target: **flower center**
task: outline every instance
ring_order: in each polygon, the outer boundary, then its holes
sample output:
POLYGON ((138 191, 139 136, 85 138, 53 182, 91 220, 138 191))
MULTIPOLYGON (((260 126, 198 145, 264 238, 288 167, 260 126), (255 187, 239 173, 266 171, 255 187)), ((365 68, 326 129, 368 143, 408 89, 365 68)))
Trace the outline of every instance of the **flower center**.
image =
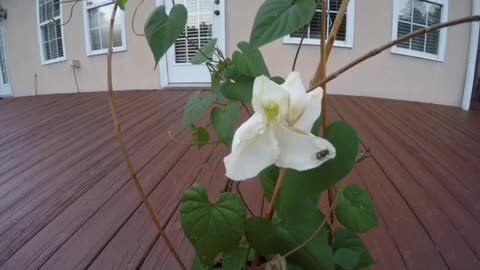
POLYGON ((268 101, 262 105, 264 111, 267 118, 268 122, 275 121, 277 117, 279 114, 279 106, 276 102, 270 101, 268 101))

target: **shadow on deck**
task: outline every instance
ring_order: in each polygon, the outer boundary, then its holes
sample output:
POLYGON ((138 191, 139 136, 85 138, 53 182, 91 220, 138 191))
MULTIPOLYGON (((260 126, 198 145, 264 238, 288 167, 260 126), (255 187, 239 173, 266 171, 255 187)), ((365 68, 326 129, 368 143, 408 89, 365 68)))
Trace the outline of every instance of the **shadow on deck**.
MULTIPOLYGON (((0 100, 0 269, 179 269, 175 261, 155 231, 129 178, 116 144, 105 92, 92 94, 42 96, 0 100)), ((371 157, 358 164, 345 182, 362 184, 373 196, 380 223, 379 227, 362 236, 376 261, 374 269, 480 269, 480 114, 443 106, 360 97, 330 96, 329 121, 344 119, 357 129, 361 137, 362 149, 370 149, 371 157)), ((210 144, 200 151, 191 146, 172 142, 167 133, 170 129, 179 141, 190 141, 190 130, 183 130, 181 125, 183 106, 189 95, 188 91, 131 91, 117 93, 121 122, 132 159, 141 181, 170 237, 189 266, 194 252, 180 229, 178 208, 182 192, 195 181, 207 186, 212 196, 224 190, 226 184, 222 159, 228 151, 222 146, 210 144)), ((250 207, 258 215, 263 211, 261 189, 257 181, 242 182, 240 188, 250 207)))

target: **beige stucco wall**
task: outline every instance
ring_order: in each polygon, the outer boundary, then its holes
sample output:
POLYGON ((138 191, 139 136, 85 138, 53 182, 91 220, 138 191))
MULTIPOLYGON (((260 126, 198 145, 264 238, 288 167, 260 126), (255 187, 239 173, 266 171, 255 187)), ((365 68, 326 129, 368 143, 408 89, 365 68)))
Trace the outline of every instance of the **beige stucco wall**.
MULTIPOLYGON (((383 53, 342 75, 329 85, 329 93, 381 97, 395 99, 418 101, 460 106, 463 93, 468 54, 468 48, 470 32, 470 25, 461 25, 448 30, 448 39, 445 59, 443 63, 434 61, 393 54, 389 50, 383 53)), ((355 24, 353 48, 335 48, 329 60, 328 70, 332 72, 374 48, 391 40, 392 26, 393 0, 382 1, 378 0, 363 1, 357 0, 355 8, 355 24)), ((228 50, 232 51, 239 40, 248 40, 252 23, 255 16, 255 12, 262 0, 254 0, 246 4, 242 1, 229 1, 228 17, 227 24, 228 50)), ((280 40, 262 49, 271 73, 278 75, 284 75, 289 72, 297 47, 293 45, 284 44, 280 40)), ((306 83, 312 77, 319 59, 319 46, 307 46, 303 46, 297 65, 297 70, 301 72, 306 83)), ((471 0, 449 0, 449 20, 471 15, 471 0)))
MULTIPOLYGON (((67 93, 76 93, 76 88, 71 63, 75 59, 80 60, 81 68, 77 71, 80 91, 82 92, 106 90, 106 55, 87 56, 85 45, 83 17, 83 9, 81 1, 75 8, 71 21, 64 26, 65 40, 65 50, 68 61, 45 65, 41 64, 39 47, 37 35, 38 31, 36 9, 36 0, 7 0, 1 3, 8 11, 8 18, 4 24, 8 66, 14 96, 34 95, 34 77, 37 73, 37 82, 38 94, 67 93)), ((154 61, 144 37, 136 36, 131 29, 130 24, 134 8, 130 8, 126 11, 127 41, 127 51, 115 53, 114 60, 114 86, 116 90, 137 89, 155 89, 160 87, 160 79, 158 70, 154 70, 154 61)), ((143 7, 138 13, 138 31, 143 31, 143 24, 144 20, 155 6, 155 0, 146 0, 143 7)), ((71 2, 63 5, 63 19, 67 19, 70 13, 71 2)), ((139 2, 135 0, 131 3, 139 2)))
MULTIPOLYGON (((427 102, 459 106, 462 96, 467 62, 470 25, 462 25, 448 30, 448 38, 445 61, 439 62, 393 54, 388 51, 346 73, 330 84, 329 89, 330 93, 380 97, 427 102)), ((74 12, 73 19, 65 28, 65 36, 67 61, 50 65, 41 66, 37 33, 35 0, 7 0, 2 4, 8 9, 9 17, 5 25, 6 43, 9 69, 14 95, 34 95, 34 75, 38 74, 38 93, 43 94, 76 92, 72 71, 69 65, 74 58, 80 60, 82 66, 78 73, 81 91, 97 91, 106 89, 105 74, 105 55, 86 57, 81 3, 74 12)), ((393 4, 393 0, 357 1, 355 11, 355 24, 353 48, 334 48, 328 68, 331 72, 373 48, 391 40, 393 4)), ((143 37, 135 36, 130 27, 134 6, 141 0, 130 0, 126 15, 128 51, 116 53, 114 59, 115 88, 120 90, 127 89, 153 89, 160 88, 160 78, 158 70, 153 71, 153 61, 147 45, 143 37)), ((239 41, 248 39, 255 13, 262 0, 226 0, 226 27, 227 55, 231 54, 239 41)), ((263 52, 272 74, 284 76, 289 72, 296 49, 295 45, 284 44, 280 40, 262 48, 263 52)), ((311 78, 319 58, 319 46, 306 45, 302 50, 296 69, 302 72, 305 82, 311 78)), ((449 10, 449 19, 471 15, 471 0, 450 1, 449 10)), ((146 0, 138 15, 137 24, 140 31, 147 14, 155 7, 155 0, 146 0)), ((70 4, 63 4, 64 18, 68 17, 70 4)))

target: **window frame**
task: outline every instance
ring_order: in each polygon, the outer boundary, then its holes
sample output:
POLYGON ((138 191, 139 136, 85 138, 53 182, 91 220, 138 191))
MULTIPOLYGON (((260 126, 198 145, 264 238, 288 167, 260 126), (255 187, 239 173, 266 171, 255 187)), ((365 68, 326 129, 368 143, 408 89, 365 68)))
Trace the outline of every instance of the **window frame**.
MULTIPOLYGON (((344 41, 335 40, 333 46, 336 47, 349 48, 353 48, 354 36, 355 14, 355 0, 350 0, 349 4, 346 11, 347 18, 346 31, 346 37, 344 41)), ((283 44, 300 44, 301 38, 292 37, 289 35, 283 37, 283 44)), ((304 38, 303 43, 305 45, 321 45, 320 39, 312 38, 304 38)))
POLYGON ((37 25, 37 35, 39 44, 41 65, 47 65, 65 61, 67 60, 67 53, 65 43, 65 38, 63 16, 63 5, 62 1, 59 1, 59 16, 52 19, 56 20, 59 19, 61 26, 61 36, 62 42, 63 56, 48 60, 47 61, 45 57, 44 46, 44 42, 42 36, 42 26, 46 25, 53 22, 48 21, 44 22, 40 22, 40 0, 36 0, 37 25))
MULTIPOLYGON (((436 61, 440 62, 444 62, 445 58, 447 43, 447 27, 440 30, 438 54, 437 55, 425 52, 416 51, 411 49, 402 48, 397 46, 393 46, 390 51, 395 54, 436 61)), ((398 35, 398 25, 400 9, 400 0, 394 0, 393 16, 392 31, 392 40, 396 40, 398 35)), ((440 21, 442 23, 448 21, 448 0, 426 0, 426 2, 429 2, 442 5, 442 9, 440 21)))
MULTIPOLYGON (((109 49, 92 50, 91 38, 90 31, 90 22, 88 10, 92 9, 97 8, 111 4, 113 5, 115 2, 115 0, 104 0, 99 3, 90 6, 86 6, 88 1, 83 1, 83 6, 84 28, 85 44, 86 52, 87 56, 93 56, 107 54, 109 49)), ((117 8, 117 13, 119 12, 121 13, 120 18, 121 29, 122 39, 122 46, 113 47, 113 52, 120 52, 127 51, 126 33, 125 16, 125 12, 117 8)))

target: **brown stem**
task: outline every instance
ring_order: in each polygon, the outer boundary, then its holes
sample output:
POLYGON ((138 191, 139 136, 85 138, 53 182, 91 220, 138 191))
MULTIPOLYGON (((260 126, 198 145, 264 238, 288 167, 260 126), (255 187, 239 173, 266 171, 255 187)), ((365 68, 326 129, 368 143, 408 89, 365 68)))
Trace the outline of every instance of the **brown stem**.
POLYGON ((124 160, 126 164, 132 180, 141 198, 147 209, 149 215, 160 235, 175 258, 183 270, 187 269, 165 233, 156 215, 154 210, 145 193, 137 177, 131 161, 125 144, 117 114, 115 101, 113 91, 112 68, 113 40, 113 31, 116 12, 118 7, 115 2, 110 21, 109 38, 109 42, 107 58, 107 77, 109 100, 109 104, 115 128, 115 133, 124 160))
POLYGON ((285 258, 293 254, 303 248, 311 242, 321 231, 324 226, 327 222, 328 218, 329 215, 334 212, 337 196, 335 196, 331 205, 324 219, 315 232, 306 240, 301 244, 292 250, 283 255, 285 258))
POLYGON ((334 41, 335 43, 336 36, 342 24, 345 13, 348 7, 349 1, 350 0, 343 0, 340 7, 329 35, 326 47, 326 58, 328 59, 329 56, 333 47, 334 41))
MULTIPOLYGON (((328 57, 326 40, 327 26, 326 16, 327 16, 326 0, 322 0, 321 35, 321 56, 319 64, 317 67, 314 77, 312 80, 312 84, 315 84, 319 82, 324 80, 326 76, 327 64, 327 59, 328 57)), ((332 244, 334 240, 335 234, 335 217, 336 219, 333 203, 333 199, 335 196, 335 191, 332 187, 328 189, 328 196, 329 206, 333 209, 329 215, 331 226, 329 241, 330 244, 332 244)), ((318 85, 323 89, 323 97, 321 102, 322 113, 321 111, 322 123, 322 132, 325 137, 327 122, 327 87, 326 83, 318 85)), ((340 21, 341 23, 342 18, 337 18, 335 22, 340 21)), ((334 39, 336 34, 335 32, 333 37, 334 39)))
POLYGON ((322 11, 321 16, 321 30, 320 43, 321 41, 320 52, 321 58, 314 75, 312 82, 313 85, 318 84, 318 82, 325 78, 326 66, 326 59, 325 55, 326 51, 325 50, 326 40, 327 22, 326 18, 327 14, 326 0, 321 0, 321 7, 322 11))
POLYGON ((282 185, 284 178, 285 178, 286 170, 285 168, 281 168, 279 174, 272 196, 270 202, 269 209, 268 207, 266 218, 269 220, 271 220, 273 216, 275 209, 275 204, 282 185))
POLYGON ((135 20, 138 9, 142 6, 145 0, 141 0, 137 6, 136 7, 133 14, 132 19, 131 25, 132 31, 133 31, 135 35, 140 36, 145 36, 145 34, 143 33, 138 33, 140 32, 136 31, 135 24, 135 20))
POLYGON ((462 18, 438 24, 422 29, 416 31, 401 37, 393 41, 387 43, 373 50, 358 58, 341 68, 336 71, 317 83, 314 83, 312 87, 307 91, 311 91, 324 84, 336 78, 340 75, 345 72, 364 61, 374 56, 375 56, 381 52, 394 46, 417 36, 422 35, 438 30, 442 28, 453 26, 460 24, 473 22, 480 21, 480 15, 476 15, 462 18))
MULTIPOLYGON (((270 204, 268 210, 267 209, 266 219, 271 220, 275 211, 275 204, 282 185, 285 176, 286 170, 285 168, 281 168, 279 174, 278 178, 276 182, 272 196, 270 200, 270 204)), ((252 265, 253 267, 257 267, 260 263, 260 257, 258 253, 256 253, 254 257, 252 265)))

